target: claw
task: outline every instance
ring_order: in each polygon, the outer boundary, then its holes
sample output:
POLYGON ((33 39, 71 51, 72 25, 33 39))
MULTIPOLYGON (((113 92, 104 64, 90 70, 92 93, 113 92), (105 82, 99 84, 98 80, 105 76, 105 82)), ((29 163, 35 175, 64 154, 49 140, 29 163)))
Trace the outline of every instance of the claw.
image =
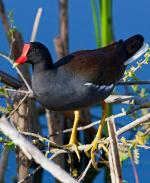
MULTIPOLYGON (((89 157, 90 154, 91 158, 93 167, 97 170, 99 169, 97 166, 97 164, 95 156, 95 152, 97 151, 97 147, 99 143, 99 141, 102 137, 102 130, 104 125, 107 112, 107 105, 104 101, 102 104, 103 112, 101 122, 98 129, 95 139, 93 141, 85 150, 86 155, 89 157), (89 152, 90 150, 90 153, 89 152)), ((108 152, 108 151, 104 144, 100 144, 104 151, 107 152, 108 152)))
POLYGON ((92 144, 90 144, 90 146, 89 144, 87 148, 86 146, 86 149, 84 151, 88 158, 90 158, 90 152, 89 152, 92 147, 92 144))
POLYGON ((97 150, 98 146, 102 149, 108 154, 108 150, 107 147, 102 143, 104 142, 99 142, 99 139, 95 138, 91 144, 85 149, 85 152, 88 157, 91 157, 93 167, 97 170, 99 170, 99 168, 98 168, 95 156, 95 154, 97 150))
POLYGON ((76 153, 79 163, 80 161, 80 152, 78 148, 78 143, 70 143, 66 145, 63 146, 69 150, 71 149, 76 153))
POLYGON ((95 155, 96 150, 97 152, 97 147, 99 142, 98 139, 95 138, 91 144, 85 149, 85 152, 88 157, 91 157, 93 167, 97 170, 99 169, 97 166, 95 155))

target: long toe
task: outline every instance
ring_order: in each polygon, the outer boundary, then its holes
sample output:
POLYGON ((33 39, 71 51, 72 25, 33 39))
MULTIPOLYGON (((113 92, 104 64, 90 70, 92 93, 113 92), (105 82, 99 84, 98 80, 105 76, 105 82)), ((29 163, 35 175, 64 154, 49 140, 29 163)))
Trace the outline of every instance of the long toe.
POLYGON ((70 143, 66 145, 63 146, 66 148, 71 151, 75 152, 77 156, 79 163, 80 161, 80 152, 78 148, 78 143, 70 143))

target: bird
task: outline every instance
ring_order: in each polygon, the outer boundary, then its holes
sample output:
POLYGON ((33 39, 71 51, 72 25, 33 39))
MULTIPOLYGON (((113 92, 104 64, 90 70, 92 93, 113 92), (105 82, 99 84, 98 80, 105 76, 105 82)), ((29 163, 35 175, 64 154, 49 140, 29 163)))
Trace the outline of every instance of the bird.
POLYGON ((126 69, 128 64, 129 64, 138 58, 145 53, 148 49, 148 44, 144 43, 144 39, 142 35, 138 34, 124 40, 120 40, 109 45, 105 47, 92 50, 84 50, 78 51, 71 53, 60 59, 54 63, 48 48, 39 42, 31 42, 24 44, 21 55, 14 63, 13 67, 16 67, 21 64, 28 63, 32 65, 32 79, 31 83, 33 92, 35 97, 39 102, 39 103, 47 109, 55 111, 74 111, 75 116, 73 126, 73 128, 69 142, 69 144, 65 147, 73 147, 77 155, 78 159, 80 159, 80 156, 78 148, 77 133, 77 129, 80 115, 79 110, 83 108, 88 107, 102 102, 102 115, 101 122, 98 129, 97 133, 94 139, 86 151, 90 151, 93 166, 96 168, 95 152, 99 141, 102 137, 102 131, 106 117, 107 105, 104 101, 113 91, 117 82, 122 78, 126 69))

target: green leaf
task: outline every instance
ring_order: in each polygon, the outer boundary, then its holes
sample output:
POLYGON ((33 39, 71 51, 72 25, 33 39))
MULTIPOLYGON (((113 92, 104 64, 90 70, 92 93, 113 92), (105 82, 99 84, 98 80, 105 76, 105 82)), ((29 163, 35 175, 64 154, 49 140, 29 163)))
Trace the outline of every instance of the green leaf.
POLYGON ((15 146, 15 144, 11 141, 10 141, 6 143, 6 147, 10 150, 14 150, 15 146))
POLYGON ((128 159, 129 158, 129 154, 126 152, 119 152, 120 160, 120 162, 122 162, 128 159))
POLYGON ((3 137, 0 137, 0 142, 4 141, 3 140, 3 137))

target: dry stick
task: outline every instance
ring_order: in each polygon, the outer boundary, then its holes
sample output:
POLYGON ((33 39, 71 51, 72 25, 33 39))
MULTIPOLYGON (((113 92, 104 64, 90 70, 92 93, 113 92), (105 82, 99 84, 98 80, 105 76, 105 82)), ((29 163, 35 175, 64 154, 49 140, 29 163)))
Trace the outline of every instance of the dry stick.
POLYGON ((3 133, 11 139, 14 143, 15 144, 19 146, 20 148, 28 158, 30 161, 32 158, 34 159, 36 163, 40 164, 42 168, 43 168, 53 175, 55 177, 62 182, 67 183, 77 183, 77 181, 73 178, 59 166, 53 162, 49 160, 41 153, 39 149, 38 149, 27 140, 19 133, 15 130, 17 129, 12 128, 5 117, 2 117, 0 121, 0 128, 3 133))
POLYGON ((110 164, 110 168, 112 183, 122 183, 122 177, 120 161, 118 147, 116 135, 116 130, 113 116, 112 118, 110 118, 107 122, 109 136, 110 142, 109 156, 110 164))
POLYGON ((20 106, 27 98, 29 94, 28 92, 20 101, 18 105, 16 106, 14 110, 12 110, 7 118, 8 119, 17 111, 20 106))
POLYGON ((40 20, 42 13, 42 8, 38 8, 36 16, 33 27, 31 37, 30 42, 34 42, 36 38, 38 28, 40 20))
MULTIPOLYGON (((150 149, 150 146, 142 145, 137 145, 139 144, 135 145, 140 148, 149 149, 150 149)), ((126 144, 127 146, 132 147, 133 147, 133 143, 127 143, 126 144)), ((119 145, 122 146, 120 145, 124 146, 124 143, 120 142, 118 142, 119 145)), ((128 142, 128 140, 126 141, 128 142)))
POLYGON ((24 90, 18 89, 18 90, 10 88, 5 88, 4 86, 4 90, 12 92, 17 92, 23 94, 28 94, 26 93, 30 94, 30 92, 26 90, 24 90))
POLYGON ((150 121, 150 113, 149 113, 145 115, 140 118, 139 118, 136 120, 123 127, 116 132, 117 136, 118 136, 133 128, 143 123, 150 121))
POLYGON ((139 183, 139 179, 138 175, 135 164, 133 159, 132 152, 131 153, 131 158, 130 156, 131 165, 132 165, 135 178, 135 182, 138 183, 139 183))
MULTIPOLYGON (((18 183, 22 183, 30 178, 39 171, 39 170, 43 167, 39 166, 37 168, 30 173, 23 179, 17 182, 18 183)), ((49 160, 52 160, 57 157, 60 153, 58 150, 57 152, 50 157, 49 160)), ((61 153, 62 153, 62 152, 61 151, 61 153)), ((64 151, 64 153, 65 153, 65 152, 64 151)))
POLYGON ((134 105, 132 104, 136 105, 140 105, 148 101, 146 100, 148 99, 142 98, 141 98, 138 96, 128 96, 114 95, 110 95, 109 97, 105 99, 105 102, 108 103, 119 103, 130 104, 134 105))
POLYGON ((65 149, 62 145, 59 145, 54 142, 50 140, 45 137, 44 137, 39 134, 31 133, 29 132, 19 131, 20 134, 33 137, 36 138, 40 139, 39 140, 43 142, 44 141, 48 143, 48 145, 49 143, 52 148, 56 148, 60 149, 64 151, 68 150, 69 149, 65 149))
POLYGON ((7 164, 8 160, 9 150, 8 148, 4 146, 4 147, 1 154, 0 169, 0 183, 3 183, 4 181, 5 174, 6 172, 7 164))
POLYGON ((144 81, 140 80, 142 81, 130 81, 124 82, 126 81, 121 81, 117 82, 116 86, 117 85, 145 85, 150 84, 150 81, 148 80, 142 80, 144 81))
POLYGON ((109 167, 110 171, 111 181, 112 183, 116 183, 116 179, 115 170, 113 159, 111 150, 109 150, 108 153, 109 163, 109 167))
POLYGON ((78 179, 78 182, 82 182, 80 181, 84 180, 85 176, 86 176, 88 171, 90 168, 92 164, 92 161, 91 158, 87 166, 84 171, 78 179))

